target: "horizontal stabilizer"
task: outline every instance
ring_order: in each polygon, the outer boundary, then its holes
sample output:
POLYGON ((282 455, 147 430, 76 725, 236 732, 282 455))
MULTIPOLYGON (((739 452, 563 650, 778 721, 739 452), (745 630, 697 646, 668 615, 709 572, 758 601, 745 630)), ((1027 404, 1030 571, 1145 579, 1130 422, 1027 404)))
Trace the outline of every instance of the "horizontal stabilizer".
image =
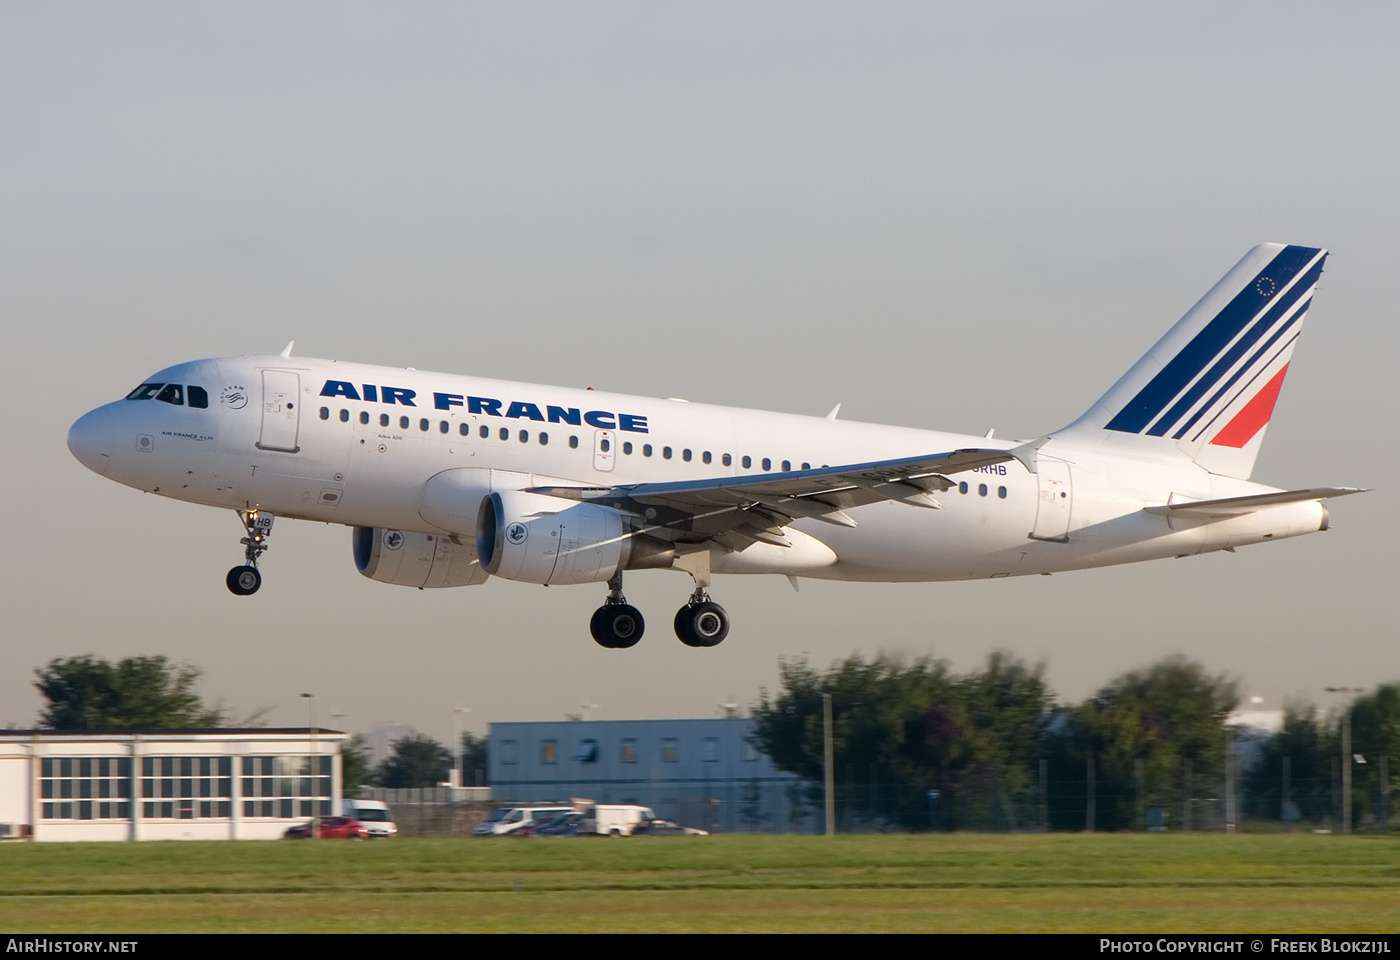
POLYGON ((1258 511, 1275 505, 1336 497, 1367 491, 1362 488, 1338 487, 1324 487, 1209 500, 1180 501, 1144 508, 1147 512, 1164 516, 1215 519, 1235 516, 1258 511))

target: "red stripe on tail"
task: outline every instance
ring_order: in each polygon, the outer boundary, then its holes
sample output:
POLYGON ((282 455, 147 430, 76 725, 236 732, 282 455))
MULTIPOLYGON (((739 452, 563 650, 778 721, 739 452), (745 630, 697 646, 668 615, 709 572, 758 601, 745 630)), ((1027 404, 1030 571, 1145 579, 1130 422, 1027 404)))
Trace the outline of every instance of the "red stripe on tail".
POLYGON ((1210 444, 1242 449, 1269 421, 1288 368, 1286 364, 1246 405, 1241 411, 1210 440, 1210 444))

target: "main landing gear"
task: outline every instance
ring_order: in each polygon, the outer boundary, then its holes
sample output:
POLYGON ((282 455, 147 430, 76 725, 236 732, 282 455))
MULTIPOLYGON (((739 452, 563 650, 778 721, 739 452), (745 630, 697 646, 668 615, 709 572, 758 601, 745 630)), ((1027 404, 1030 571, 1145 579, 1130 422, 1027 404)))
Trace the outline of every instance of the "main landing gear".
POLYGON ((638 609, 627 604, 622 592, 622 574, 619 570, 608 582, 610 593, 603 606, 596 610, 591 619, 590 630, 595 641, 605 648, 615 649, 628 648, 636 644, 642 637, 644 630, 644 619, 638 609))
POLYGON ((266 540, 270 533, 274 518, 272 514, 251 510, 238 512, 248 534, 239 542, 245 546, 245 563, 230 570, 226 577, 226 586, 236 596, 247 596, 257 592, 263 580, 257 566, 258 557, 268 548, 266 540))
MULTIPOLYGON (((696 586, 688 602, 675 614, 674 629, 682 643, 691 647, 714 647, 727 637, 730 625, 729 618, 723 607, 711 600, 708 594, 709 576, 708 552, 701 561, 689 561, 682 567, 695 578, 696 586)), ((597 609, 591 618, 590 630, 595 641, 606 649, 632 648, 641 638, 644 631, 644 622, 641 612, 627 603, 622 592, 622 574, 619 570, 608 582, 609 595, 603 606, 597 609)))

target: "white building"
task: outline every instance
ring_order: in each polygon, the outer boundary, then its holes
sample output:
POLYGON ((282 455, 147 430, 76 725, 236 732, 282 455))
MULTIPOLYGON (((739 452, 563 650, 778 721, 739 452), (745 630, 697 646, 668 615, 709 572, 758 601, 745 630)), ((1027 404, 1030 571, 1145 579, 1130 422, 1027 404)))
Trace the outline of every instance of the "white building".
POLYGON ((47 841, 207 839, 270 839, 280 837, 289 825, 332 814, 342 791, 339 746, 346 734, 331 730, 253 728, 102 733, 37 730, 0 730, 0 838, 23 837, 47 841))

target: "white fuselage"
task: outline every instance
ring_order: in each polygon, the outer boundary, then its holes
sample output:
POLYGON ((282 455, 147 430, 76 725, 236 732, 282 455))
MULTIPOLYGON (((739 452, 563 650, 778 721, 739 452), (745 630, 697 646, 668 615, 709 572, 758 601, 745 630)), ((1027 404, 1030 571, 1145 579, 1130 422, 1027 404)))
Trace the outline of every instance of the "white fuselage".
MULTIPOLYGON (((203 360, 169 367, 148 382, 204 388, 208 406, 128 399, 102 406, 75 423, 69 445, 84 464, 118 483, 205 505, 357 526, 471 537, 471 530, 424 519, 424 497, 430 479, 452 469, 476 468, 515 488, 562 483, 596 488, 772 473, 919 456, 970 446, 1012 448, 1014 443, 922 430, 297 357, 262 356, 203 360)), ((1036 474, 1016 460, 948 476, 958 485, 935 495, 942 509, 922 509, 892 499, 852 509, 853 528, 806 518, 792 522, 799 539, 789 548, 765 543, 714 559, 714 572, 765 572, 844 580, 927 581, 1026 575, 1200 553, 1326 529, 1326 509, 1317 500, 1286 504, 1226 519, 1183 520, 1144 510, 1171 502, 1252 495, 1276 489, 1209 473, 1185 455, 1157 446, 1105 449, 1052 436, 1040 449, 1036 474)))

